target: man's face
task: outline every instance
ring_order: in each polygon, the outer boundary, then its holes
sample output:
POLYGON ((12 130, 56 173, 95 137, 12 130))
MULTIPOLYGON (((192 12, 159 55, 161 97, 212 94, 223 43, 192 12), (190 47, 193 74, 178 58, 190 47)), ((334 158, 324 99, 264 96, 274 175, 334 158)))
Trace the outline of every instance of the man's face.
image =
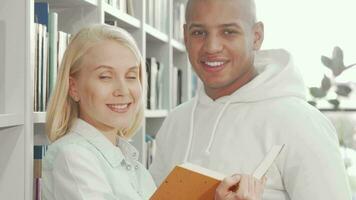
POLYGON ((192 5, 187 23, 184 27, 185 42, 190 61, 195 71, 203 82, 205 87, 205 91, 211 98, 215 99, 232 93, 254 77, 250 71, 254 71, 253 67, 254 51, 259 49, 263 39, 263 25, 260 23, 254 23, 247 8, 240 3, 241 0, 195 0, 192 5))

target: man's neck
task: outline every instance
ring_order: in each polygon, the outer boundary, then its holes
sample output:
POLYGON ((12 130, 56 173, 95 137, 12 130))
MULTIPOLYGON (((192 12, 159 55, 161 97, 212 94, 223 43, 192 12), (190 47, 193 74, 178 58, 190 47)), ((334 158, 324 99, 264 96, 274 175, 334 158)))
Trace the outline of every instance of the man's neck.
POLYGON ((205 88, 206 93, 209 97, 215 101, 217 99, 221 97, 230 95, 242 87, 255 78, 258 74, 257 70, 253 67, 251 67, 250 70, 246 71, 236 82, 231 85, 227 86, 227 88, 225 88, 209 89, 205 88))

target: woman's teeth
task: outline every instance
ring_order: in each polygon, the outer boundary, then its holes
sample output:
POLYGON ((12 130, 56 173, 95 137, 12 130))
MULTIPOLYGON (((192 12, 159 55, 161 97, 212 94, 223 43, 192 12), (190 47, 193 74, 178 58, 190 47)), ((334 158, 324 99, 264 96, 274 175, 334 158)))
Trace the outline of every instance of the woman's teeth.
POLYGON ((121 111, 127 108, 128 108, 129 104, 108 104, 107 106, 111 109, 115 111, 121 111))

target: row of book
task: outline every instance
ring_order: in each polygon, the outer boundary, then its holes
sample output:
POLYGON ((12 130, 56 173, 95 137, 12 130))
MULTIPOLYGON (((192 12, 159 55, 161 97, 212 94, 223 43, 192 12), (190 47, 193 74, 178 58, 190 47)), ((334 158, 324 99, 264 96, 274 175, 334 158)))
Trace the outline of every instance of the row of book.
POLYGON ((173 11, 174 11, 173 20, 173 38, 181 42, 185 41, 184 40, 184 35, 183 26, 185 23, 185 4, 181 2, 174 2, 174 6, 173 11))
POLYGON ((135 0, 105 0, 106 3, 110 5, 124 13, 128 14, 132 16, 135 16, 134 6, 133 1, 135 0))
MULTIPOLYGON (((158 61, 155 57, 151 57, 146 59, 146 71, 148 87, 147 88, 147 97, 146 108, 152 110, 156 110, 163 109, 163 95, 170 95, 163 93, 163 85, 165 81, 163 80, 164 72, 164 67, 163 63, 158 61)), ((172 72, 172 96, 173 100, 172 105, 174 107, 182 103, 183 101, 183 81, 182 76, 183 78, 182 70, 177 67, 173 67, 172 72)))
POLYGON ((182 78, 183 74, 182 75, 182 70, 177 67, 173 67, 172 86, 172 94, 173 94, 172 98, 173 102, 172 101, 173 107, 180 105, 183 101, 183 97, 182 99, 183 92, 182 90, 183 86, 183 82, 182 78))
POLYGON ((152 110, 162 109, 163 107, 163 73, 164 67, 163 63, 158 61, 155 57, 151 57, 146 59, 146 63, 147 91, 147 101, 146 108, 152 110))
POLYGON ((34 76, 34 103, 33 107, 34 111, 45 111, 49 97, 54 88, 58 70, 66 48, 69 42, 70 34, 63 32, 58 30, 58 14, 55 12, 49 12, 49 7, 48 3, 35 3, 35 32, 34 36, 35 48, 34 50, 35 54, 33 70, 34 76))
POLYGON ((167 12, 168 10, 168 0, 146 0, 146 23, 159 30, 165 33, 169 32, 168 31, 168 17, 167 17, 169 13, 167 12))
POLYGON ((43 159, 48 148, 48 145, 35 145, 34 148, 34 168, 33 175, 34 173, 33 186, 33 200, 41 200, 41 188, 42 170, 42 159, 43 159))

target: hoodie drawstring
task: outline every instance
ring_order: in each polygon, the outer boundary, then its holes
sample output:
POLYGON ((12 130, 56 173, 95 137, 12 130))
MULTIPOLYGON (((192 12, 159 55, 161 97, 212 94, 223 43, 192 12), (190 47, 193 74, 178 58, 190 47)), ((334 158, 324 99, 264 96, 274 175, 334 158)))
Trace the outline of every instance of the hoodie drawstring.
MULTIPOLYGON (((190 125, 189 136, 188 145, 184 158, 184 162, 187 162, 191 151, 192 141, 194 133, 194 117, 197 106, 199 99, 199 95, 197 95, 196 99, 195 99, 193 107, 190 118, 190 125)), ((209 155, 211 150, 212 145, 215 138, 217 128, 220 121, 224 112, 226 109, 231 103, 231 101, 227 101, 219 113, 214 125, 214 127, 207 147, 205 151, 205 153, 209 155)))
POLYGON ((193 136, 194 122, 194 114, 198 103, 199 95, 197 95, 196 99, 195 99, 193 107, 190 118, 190 123, 189 136, 188 145, 184 158, 184 163, 188 161, 188 157, 190 153, 192 140, 193 136))
POLYGON ((210 136, 210 140, 206 150, 205 151, 206 154, 209 155, 211 150, 212 144, 215 138, 217 128, 220 121, 224 112, 228 106, 231 102, 232 101, 227 101, 229 102, 226 102, 224 106, 220 112, 215 122, 211 137, 210 136))

